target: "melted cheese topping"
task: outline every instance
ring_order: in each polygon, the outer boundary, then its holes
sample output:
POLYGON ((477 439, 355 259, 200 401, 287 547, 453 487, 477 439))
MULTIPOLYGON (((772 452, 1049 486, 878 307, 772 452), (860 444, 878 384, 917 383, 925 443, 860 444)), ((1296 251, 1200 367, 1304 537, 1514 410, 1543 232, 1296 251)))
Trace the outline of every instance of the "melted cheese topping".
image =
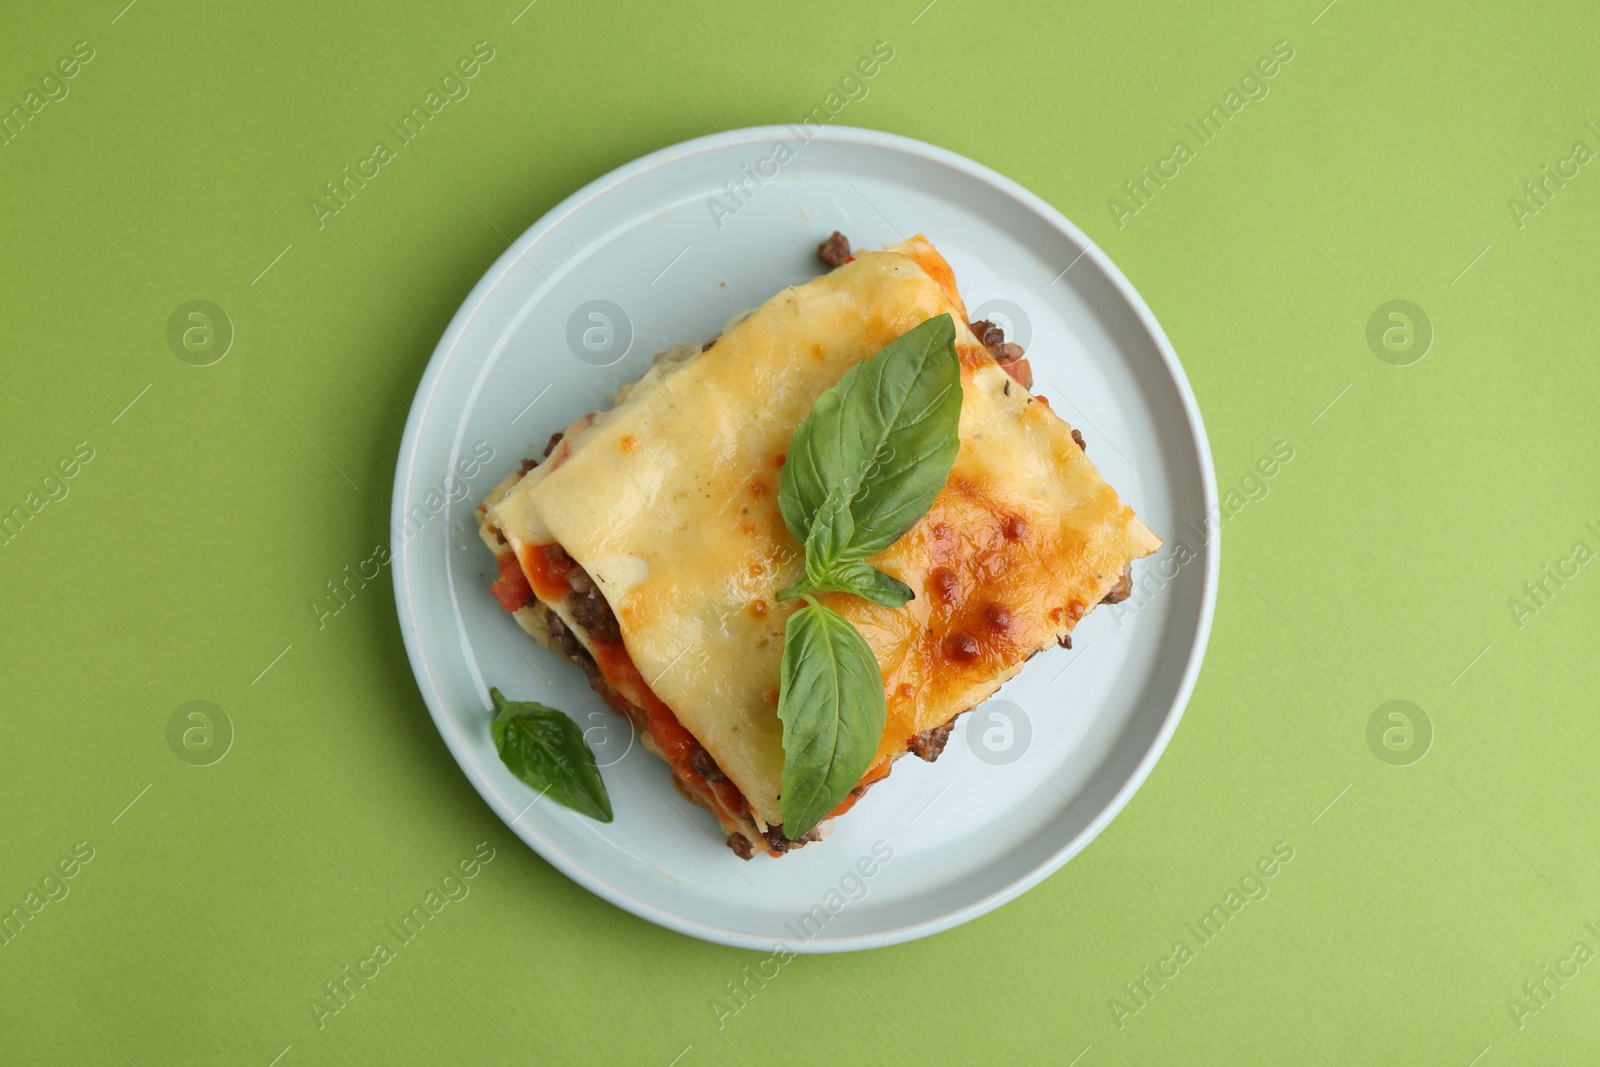
POLYGON ((873 649, 885 679, 888 717, 877 760, 862 781, 876 780, 915 734, 943 724, 988 696, 1034 652, 1063 637, 1113 586, 1129 561, 1154 552, 1161 542, 1122 504, 1071 437, 1070 427, 1003 372, 969 331, 950 267, 920 236, 887 252, 869 253, 807 284, 783 291, 734 325, 704 353, 657 363, 608 414, 581 420, 553 455, 489 510, 522 559, 534 545, 558 543, 592 576, 617 615, 627 652, 649 686, 704 746, 765 822, 781 823, 782 727, 776 713, 785 620, 800 602, 775 602, 773 594, 803 573, 803 550, 785 529, 777 504, 778 481, 791 435, 820 395, 852 366, 931 316, 949 312, 956 322, 964 392, 959 453, 950 479, 926 517, 871 562, 912 586, 917 599, 893 611, 849 595, 830 594, 826 601, 857 625, 873 649))

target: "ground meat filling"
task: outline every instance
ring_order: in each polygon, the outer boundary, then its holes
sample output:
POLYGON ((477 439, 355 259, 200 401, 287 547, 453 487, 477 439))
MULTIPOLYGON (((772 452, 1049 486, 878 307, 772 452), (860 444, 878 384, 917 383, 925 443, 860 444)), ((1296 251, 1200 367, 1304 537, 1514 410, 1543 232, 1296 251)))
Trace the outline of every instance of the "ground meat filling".
POLYGON ((725 781, 726 777, 708 752, 702 748, 698 748, 690 755, 690 763, 694 770, 709 782, 715 783, 725 781))
POLYGON ((821 833, 819 828, 814 828, 806 832, 801 838, 791 840, 784 835, 781 826, 772 825, 767 828, 763 836, 770 852, 780 856, 793 849, 801 847, 805 844, 820 840, 821 833))
POLYGON ((570 631, 555 612, 545 608, 546 623, 552 638, 560 652, 582 668, 592 688, 603 696, 611 695, 620 700, 620 694, 616 694, 605 681, 594 658, 570 631))
MULTIPOLYGON (((609 604, 597 589, 591 587, 586 593, 574 592, 568 596, 567 605, 574 618, 594 639, 613 642, 621 640, 620 627, 609 604)), ((569 577, 569 581, 581 572, 575 571, 569 577)))
POLYGON ((941 726, 936 727, 915 736, 909 740, 907 747, 910 752, 926 762, 934 762, 944 749, 955 722, 953 718, 941 726))
MULTIPOLYGON (((544 449, 543 458, 549 458, 558 444, 564 438, 564 432, 558 431, 551 436, 544 449)), ((539 460, 535 458, 525 458, 519 461, 520 472, 525 475, 539 465, 539 460)))
POLYGON ((1019 345, 1006 341, 1001 327, 989 320, 980 320, 969 324, 969 329, 1008 375, 1025 388, 1031 389, 1033 382, 1031 366, 1024 356, 1024 349, 1019 345))
POLYGON ((610 606, 591 577, 559 544, 549 544, 539 549, 563 577, 570 589, 565 602, 578 624, 594 639, 611 642, 621 642, 620 627, 610 606))
MULTIPOLYGON (((820 831, 815 829, 811 830, 799 840, 791 841, 783 836, 780 827, 770 827, 762 838, 772 851, 780 855, 813 841, 820 840, 820 831)), ((727 844, 741 859, 748 860, 753 858, 755 847, 754 843, 742 833, 734 833, 729 836, 727 844)))
POLYGON ((818 245, 816 254, 818 259, 831 269, 839 267, 851 261, 852 257, 849 240, 839 231, 834 231, 827 240, 818 245))
POLYGON ((1102 604, 1116 604, 1127 600, 1131 594, 1133 586, 1130 566, 1124 568, 1118 582, 1102 600, 1102 604))

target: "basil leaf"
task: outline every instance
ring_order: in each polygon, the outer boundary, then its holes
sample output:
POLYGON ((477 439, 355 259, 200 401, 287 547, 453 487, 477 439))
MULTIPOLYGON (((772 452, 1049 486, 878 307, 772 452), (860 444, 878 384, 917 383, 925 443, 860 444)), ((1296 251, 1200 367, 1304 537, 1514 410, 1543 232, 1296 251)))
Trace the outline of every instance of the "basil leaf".
POLYGON ((782 661, 778 714, 783 724, 784 769, 780 803, 784 835, 795 840, 828 816, 856 785, 875 757, 887 715, 881 672, 870 646, 846 619, 807 596, 807 604, 788 618, 782 661))
POLYGON ((855 527, 848 499, 842 489, 836 488, 830 492, 815 513, 805 541, 807 575, 826 572, 850 550, 855 534, 855 527))
POLYGON ((960 445, 957 433, 962 397, 959 362, 954 349, 955 324, 947 313, 927 320, 849 370, 836 385, 824 392, 794 433, 780 479, 779 504, 786 526, 798 541, 805 542, 831 490, 842 489, 855 527, 844 558, 862 559, 884 549, 925 513, 946 481, 960 445))
POLYGON ((808 589, 821 587, 826 575, 848 551, 854 531, 853 521, 842 491, 836 489, 828 494, 822 505, 815 514, 805 541, 805 575, 775 595, 778 600, 800 598, 808 589))
POLYGON ((807 576, 815 590, 851 593, 888 608, 900 608, 915 598, 914 590, 904 583, 860 560, 841 561, 828 571, 815 577, 807 576))
POLYGON ((808 577, 803 577, 802 579, 781 590, 774 596, 779 601, 802 598, 813 586, 808 577))
POLYGON ((910 587, 864 562, 893 542, 924 515, 947 480, 957 454, 962 392, 953 318, 943 314, 921 324, 854 367, 820 397, 793 435, 780 480, 779 503, 786 527, 805 547, 805 577, 777 594, 780 599, 804 598, 806 604, 789 616, 786 626, 778 707, 785 753, 780 804, 784 835, 795 840, 828 816, 857 784, 875 756, 887 715, 881 675, 872 649, 848 620, 816 602, 812 590, 847 592, 895 609, 914 598, 910 587))
POLYGON ((565 806, 604 823, 612 822, 613 814, 608 794, 592 753, 585 742, 579 726, 564 713, 535 702, 508 702, 496 688, 489 690, 495 711, 491 731, 502 762, 521 780, 565 806))

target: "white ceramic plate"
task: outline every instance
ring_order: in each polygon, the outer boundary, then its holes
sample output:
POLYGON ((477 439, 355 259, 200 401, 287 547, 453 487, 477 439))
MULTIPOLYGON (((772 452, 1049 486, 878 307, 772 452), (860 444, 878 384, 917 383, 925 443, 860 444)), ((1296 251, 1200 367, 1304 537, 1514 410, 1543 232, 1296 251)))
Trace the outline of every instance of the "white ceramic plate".
POLYGON ((1035 885, 1088 844, 1142 783, 1174 730, 1197 674, 1212 617, 1220 543, 1202 534, 1217 498, 1204 429, 1186 377, 1153 314, 1115 266, 1066 218, 1016 184, 973 161, 917 141, 862 129, 826 128, 806 142, 797 127, 735 130, 660 150, 600 178, 559 205, 517 240, 478 283, 443 336, 420 384, 401 444, 393 504, 393 566, 400 624, 421 691, 450 750, 486 802, 528 845, 578 883, 633 914, 693 936, 750 949, 824 952, 877 947, 935 933, 983 914, 1035 885), (1086 436, 1090 457, 1167 546, 1136 567, 1140 590, 1125 605, 1093 611, 1074 633, 1074 649, 1039 655, 986 706, 962 718, 937 764, 906 758, 819 842, 781 859, 737 860, 709 815, 678 798, 665 765, 644 751, 590 690, 579 670, 538 648, 488 594, 493 558, 477 538, 472 511, 484 492, 573 418, 603 405, 667 346, 711 337, 731 316, 821 272, 812 251, 835 228, 859 247, 880 248, 923 231, 952 264, 972 316, 998 318, 1027 349, 1039 391, 1086 436), (615 807, 615 822, 604 826, 542 799, 503 768, 490 738, 487 686, 566 710, 587 728, 615 807))

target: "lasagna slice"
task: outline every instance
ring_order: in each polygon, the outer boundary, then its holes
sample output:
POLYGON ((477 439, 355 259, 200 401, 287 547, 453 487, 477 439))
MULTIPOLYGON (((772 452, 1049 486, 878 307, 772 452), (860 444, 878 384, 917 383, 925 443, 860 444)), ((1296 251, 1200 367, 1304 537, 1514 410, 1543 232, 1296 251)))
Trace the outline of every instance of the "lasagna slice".
POLYGON ((1080 435, 1028 390, 1028 363, 990 322, 969 323, 950 266, 920 235, 887 251, 839 255, 836 240, 822 246, 836 270, 779 293, 707 343, 669 350, 606 411, 587 414, 552 439, 543 462, 526 461, 478 507, 482 536, 499 559, 494 595, 538 641, 582 666, 597 692, 638 727, 643 743, 671 766, 680 793, 713 813, 745 859, 758 847, 777 856, 800 844, 783 834, 779 802, 784 756, 777 708, 785 622, 803 601, 777 601, 774 595, 803 574, 803 547, 790 536, 778 511, 778 484, 791 436, 816 401, 847 369, 931 317, 949 313, 955 321, 963 392, 957 459, 929 512, 869 563, 912 587, 916 599, 895 610, 837 592, 819 598, 854 624, 875 653, 885 688, 888 715, 875 760, 833 816, 839 816, 905 752, 936 758, 955 718, 982 702, 1039 650, 1061 643, 1092 607, 1127 594, 1130 564, 1161 545, 1089 462, 1080 435))

